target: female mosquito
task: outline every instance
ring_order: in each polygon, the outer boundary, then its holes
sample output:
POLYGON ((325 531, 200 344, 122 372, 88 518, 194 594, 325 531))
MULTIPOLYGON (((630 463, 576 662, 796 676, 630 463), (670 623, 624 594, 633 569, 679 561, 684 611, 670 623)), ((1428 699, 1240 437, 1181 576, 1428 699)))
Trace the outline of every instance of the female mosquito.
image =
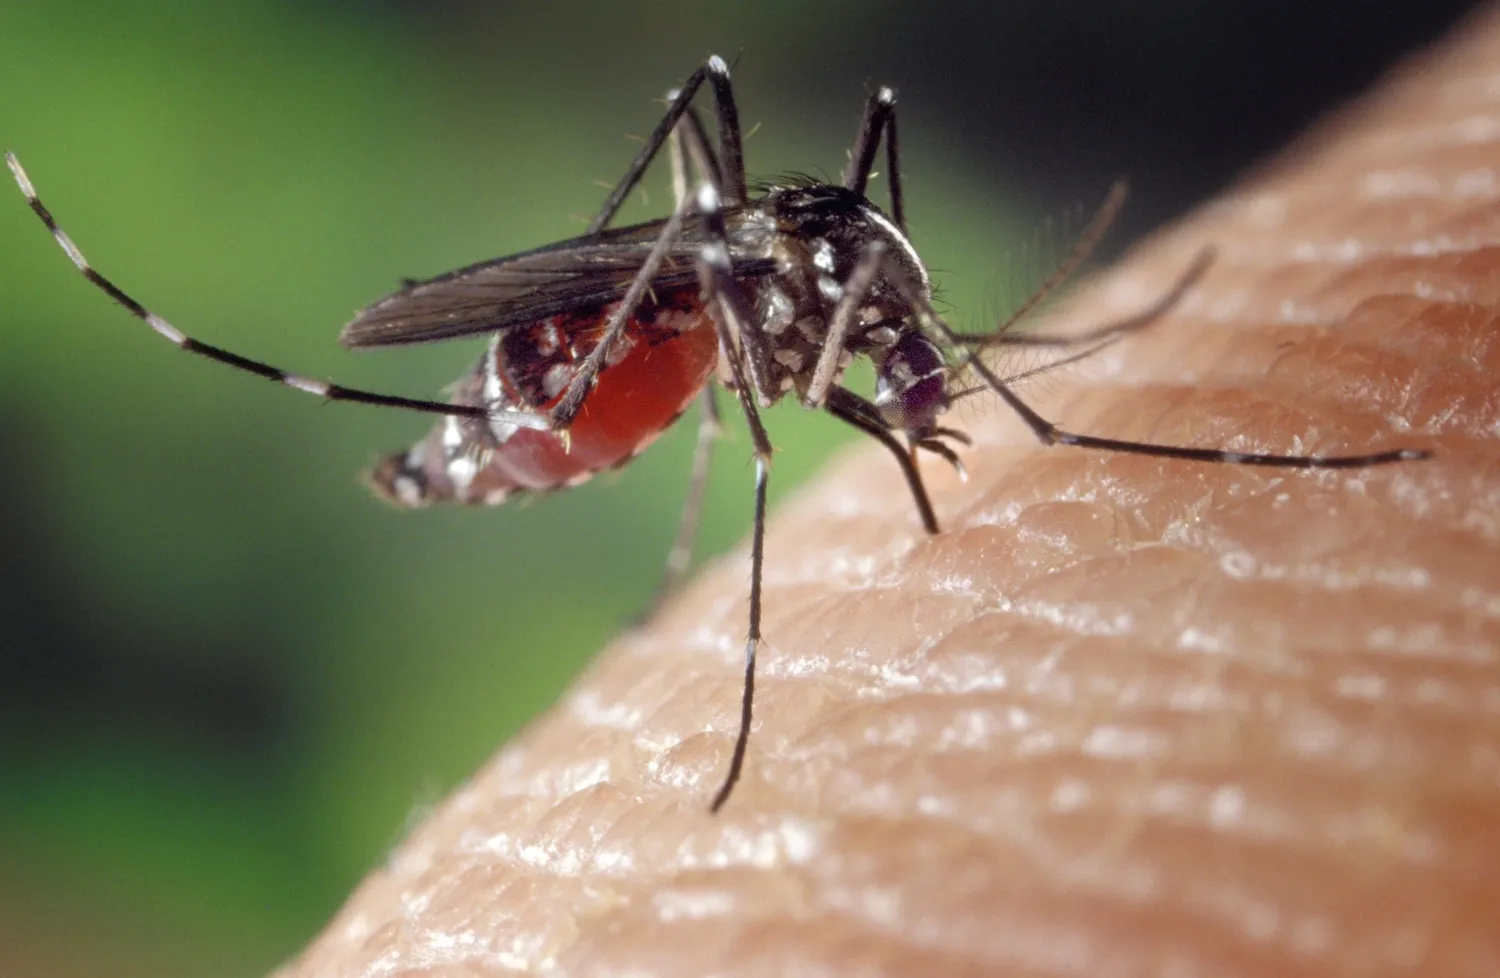
POLYGON ((445 403, 377 393, 315 380, 200 342, 151 312, 94 269, 49 213, 13 153, 6 160, 29 204, 83 275, 174 346, 316 396, 441 415, 427 439, 378 463, 369 478, 380 494, 406 508, 441 502, 498 504, 516 492, 561 489, 633 459, 699 398, 703 414, 685 515, 668 563, 668 582, 677 580, 689 560, 710 449, 718 431, 714 381, 735 394, 749 427, 755 461, 748 627, 739 722, 728 770, 710 805, 717 813, 740 778, 749 742, 761 621, 766 497, 772 446, 759 412, 792 393, 806 406, 826 411, 887 447, 904 475, 924 529, 934 535, 940 528, 914 458, 925 450, 957 466, 964 434, 937 422, 956 399, 987 389, 1006 403, 1045 445, 1064 445, 1201 462, 1297 468, 1353 468, 1428 457, 1425 451, 1402 449, 1344 457, 1254 454, 1118 440, 1062 430, 1029 407, 1009 386, 1023 375, 999 376, 981 355, 1005 344, 1079 348, 1049 367, 1076 360, 1162 316, 1195 283, 1211 261, 1206 251, 1156 303, 1131 318, 1067 338, 1014 332, 1012 326, 1085 261, 1122 202, 1117 186, 1070 254, 1017 312, 993 331, 973 335, 956 332, 933 310, 929 274, 907 235, 893 90, 883 87, 868 98, 841 183, 789 180, 754 190, 747 184, 737 110, 726 63, 714 55, 670 95, 666 112, 583 236, 412 283, 361 311, 340 336, 345 347, 401 345, 486 333, 490 346, 445 403), (676 205, 669 218, 631 226, 610 228, 622 203, 665 147, 672 162, 676 205), (874 361, 877 387, 871 399, 842 386, 843 369, 858 355, 874 361), (874 205, 865 192, 883 140, 889 208, 874 205), (691 103, 705 82, 711 91, 717 130, 712 140, 691 103))

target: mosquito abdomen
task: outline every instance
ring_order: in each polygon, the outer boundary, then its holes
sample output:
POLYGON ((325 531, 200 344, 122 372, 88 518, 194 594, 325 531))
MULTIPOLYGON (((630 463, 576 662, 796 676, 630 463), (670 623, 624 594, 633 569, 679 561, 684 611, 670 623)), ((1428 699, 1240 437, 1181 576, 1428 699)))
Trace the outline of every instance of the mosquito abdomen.
POLYGON ((544 491, 580 484, 601 471, 627 463, 652 443, 687 408, 707 382, 719 354, 716 334, 694 293, 669 305, 644 306, 636 312, 618 347, 620 356, 600 373, 597 384, 566 431, 537 429, 503 421, 499 412, 531 412, 541 417, 558 401, 583 360, 595 348, 612 308, 554 317, 498 335, 478 365, 456 386, 453 403, 481 405, 498 416, 493 420, 451 416, 440 421, 426 438, 409 450, 384 457, 366 477, 377 494, 403 508, 419 508, 438 502, 496 505, 516 491, 544 491))

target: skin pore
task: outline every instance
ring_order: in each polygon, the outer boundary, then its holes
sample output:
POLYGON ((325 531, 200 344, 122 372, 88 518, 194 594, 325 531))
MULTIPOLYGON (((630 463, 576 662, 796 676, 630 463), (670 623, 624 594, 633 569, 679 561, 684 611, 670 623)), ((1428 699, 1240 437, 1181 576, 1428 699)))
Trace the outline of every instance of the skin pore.
POLYGON ((714 564, 645 626, 618 639, 562 702, 457 790, 373 873, 285 976, 538 973, 640 975, 1491 975, 1500 967, 1500 458, 1500 186, 1495 167, 1500 18, 1491 14, 1450 45, 1415 62, 1292 154, 1133 253, 1046 324, 1055 333, 1121 318, 1160 295, 1206 243, 1220 256, 1198 287, 1162 322, 1022 396, 1077 432, 1253 451, 1347 453, 1404 447, 1433 449, 1435 459, 1357 471, 1281 472, 1041 447, 997 404, 953 414, 975 437, 964 485, 942 464, 925 463, 944 535, 924 536, 899 473, 877 445, 857 448, 771 519, 756 726, 742 784, 718 817, 706 812, 729 755, 738 708, 747 557, 742 550, 714 564))

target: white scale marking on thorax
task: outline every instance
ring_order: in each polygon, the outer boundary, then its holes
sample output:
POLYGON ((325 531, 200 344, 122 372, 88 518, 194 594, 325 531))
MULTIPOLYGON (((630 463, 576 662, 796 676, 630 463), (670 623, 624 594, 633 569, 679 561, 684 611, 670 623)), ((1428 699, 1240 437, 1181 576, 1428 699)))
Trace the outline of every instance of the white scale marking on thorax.
POLYGON ((832 273, 836 267, 832 247, 826 239, 818 239, 813 248, 813 264, 826 273, 832 273))
POLYGON ((925 266, 909 241, 890 219, 873 207, 861 208, 867 218, 881 227, 899 246, 904 252, 912 266, 916 268, 920 277, 920 284, 924 293, 930 292, 930 280, 925 266))

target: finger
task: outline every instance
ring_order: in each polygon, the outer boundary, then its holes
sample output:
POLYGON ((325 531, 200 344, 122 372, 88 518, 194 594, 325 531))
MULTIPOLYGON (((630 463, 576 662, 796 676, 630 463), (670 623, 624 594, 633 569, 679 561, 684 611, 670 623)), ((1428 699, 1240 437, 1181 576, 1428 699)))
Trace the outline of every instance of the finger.
POLYGON ((705 812, 735 734, 746 592, 744 551, 718 562, 647 628, 619 640, 561 704, 447 800, 362 887, 287 975, 541 971, 575 974, 994 974, 1475 975, 1500 973, 1494 910, 1500 899, 1500 403, 1500 186, 1495 183, 1493 65, 1500 62, 1500 18, 1490 16, 1464 42, 1411 66, 1335 129, 1135 255, 1070 309, 1062 327, 1109 321, 1149 301, 1209 242, 1222 256, 1191 297, 1153 330, 1110 349, 1092 372, 1044 407, 1075 431, 1267 451, 1360 451, 1405 446, 1434 449, 1435 459, 1367 470, 1292 474, 1041 447, 998 410, 976 418, 967 486, 931 467, 934 500, 949 532, 924 537, 899 474, 877 447, 857 451, 776 516, 769 536, 761 696, 744 781, 719 817, 705 812))

